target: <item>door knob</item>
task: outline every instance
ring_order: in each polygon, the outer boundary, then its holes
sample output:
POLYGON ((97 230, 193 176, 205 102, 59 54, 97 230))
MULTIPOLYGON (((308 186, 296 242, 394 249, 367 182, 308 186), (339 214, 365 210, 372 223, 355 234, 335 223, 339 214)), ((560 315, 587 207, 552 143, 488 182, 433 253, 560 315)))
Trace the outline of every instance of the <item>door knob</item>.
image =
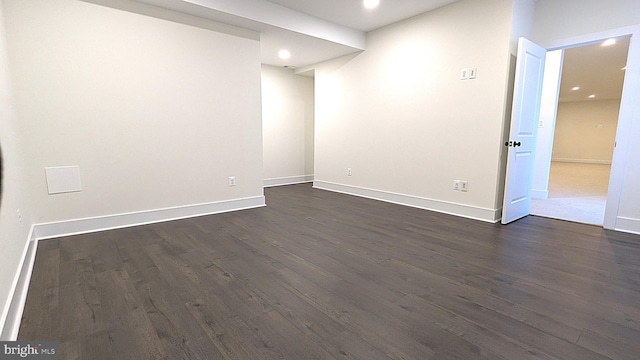
POLYGON ((510 141, 506 141, 508 142, 505 142, 505 146, 510 147, 516 147, 521 146, 521 142, 510 141))

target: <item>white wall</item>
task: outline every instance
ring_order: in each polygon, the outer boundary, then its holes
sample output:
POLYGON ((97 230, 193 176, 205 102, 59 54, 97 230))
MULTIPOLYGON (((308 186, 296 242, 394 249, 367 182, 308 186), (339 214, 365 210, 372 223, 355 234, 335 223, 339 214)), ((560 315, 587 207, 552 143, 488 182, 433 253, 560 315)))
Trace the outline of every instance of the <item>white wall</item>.
POLYGON ((0 182, 2 189, 0 199, 0 321, 0 334, 2 332, 9 307, 18 269, 21 261, 25 254, 31 220, 30 209, 27 203, 27 192, 24 170, 25 161, 22 150, 22 138, 18 128, 18 121, 13 108, 13 96, 6 55, 4 19, 4 13, 2 3, 0 4, 0 141, 2 160, 2 178, 0 182), (19 221, 18 208, 22 217, 22 222, 19 221))
POLYGON ((500 214, 497 205, 502 149, 502 142, 510 65, 512 5, 508 0, 475 0, 460 2, 368 34, 367 50, 363 53, 320 64, 316 68, 316 155, 315 186, 379 198, 492 221, 500 214), (474 80, 459 80, 460 69, 476 66, 478 77, 474 80), (453 179, 468 180, 469 192, 452 191, 453 179), (352 169, 352 176, 347 176, 347 167, 352 169))
POLYGON ((609 196, 605 213, 605 227, 636 233, 640 233, 640 193, 636 190, 640 182, 640 143, 634 140, 640 138, 640 104, 637 100, 640 95, 640 2, 633 0, 614 0, 605 2, 597 0, 568 0, 564 1, 546 0, 537 0, 533 31, 533 40, 548 47, 561 47, 597 41, 608 37, 632 35, 620 109, 617 137, 618 145, 615 149, 609 186, 609 196))
POLYGON ((35 223, 41 223, 209 203, 225 200, 262 196, 262 152, 260 74, 260 49, 258 41, 73 0, 4 0, 11 68, 16 86, 16 107, 22 133, 27 134, 24 147, 28 161, 28 183, 32 196, 35 223), (79 165, 83 191, 48 196, 44 173, 45 166, 79 165), (236 176, 237 187, 228 187, 228 176, 236 176))
POLYGON ((266 186, 300 182, 313 180, 313 163, 314 89, 314 82, 313 78, 297 75, 291 70, 274 66, 262 65, 262 100, 264 177, 266 186))
POLYGON ((511 53, 515 55, 517 54, 517 46, 519 37, 523 37, 530 38, 532 29, 535 10, 535 2, 538 0, 513 0, 512 3, 511 36, 511 53))
POLYGON ((598 32, 621 27, 640 24, 640 2, 636 0, 609 0, 605 1, 599 0, 537 0, 535 7, 535 18, 532 36, 534 41, 545 45, 556 40, 598 32))
POLYGON ((612 159, 619 112, 620 100, 603 100, 599 101, 563 102, 558 104, 558 110, 553 147, 552 160, 557 161, 592 163, 610 163, 612 159))
POLYGON ((564 52, 563 50, 549 51, 546 57, 540 111, 539 125, 537 139, 532 187, 532 198, 537 199, 548 199, 548 186, 552 155, 553 143, 557 113, 558 103, 558 94, 559 94, 564 52))
MULTIPOLYGON (((35 224, 34 236, 53 236, 67 232, 96 230, 139 223, 263 205, 261 93, 260 84, 260 46, 256 36, 232 36, 231 32, 214 32, 201 20, 195 20, 191 27, 189 17, 180 15, 180 23, 73 0, 3 0, 0 28, 0 140, 4 157, 3 195, 0 210, 0 327, 19 317, 13 307, 8 318, 7 313, 28 242, 30 225, 35 224), (79 165, 83 191, 48 196, 44 167, 79 165), (228 187, 228 176, 236 176, 238 186, 228 187), (21 208, 23 223, 17 221, 17 208, 21 208)), ((167 11, 156 8, 154 13, 168 19, 167 11)))

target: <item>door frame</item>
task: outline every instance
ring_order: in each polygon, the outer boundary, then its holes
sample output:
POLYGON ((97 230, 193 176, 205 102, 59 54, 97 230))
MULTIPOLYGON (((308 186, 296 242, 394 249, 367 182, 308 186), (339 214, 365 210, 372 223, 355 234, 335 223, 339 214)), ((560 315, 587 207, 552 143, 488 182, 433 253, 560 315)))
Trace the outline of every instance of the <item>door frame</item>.
POLYGON ((635 25, 584 35, 557 40, 541 44, 549 51, 558 50, 597 43, 605 39, 629 36, 630 40, 627 67, 625 74, 616 135, 616 146, 613 153, 603 228, 608 229, 617 229, 620 200, 623 188, 624 177, 628 159, 630 137, 633 123, 633 116, 636 111, 640 111, 639 107, 634 100, 640 98, 640 25, 635 25))

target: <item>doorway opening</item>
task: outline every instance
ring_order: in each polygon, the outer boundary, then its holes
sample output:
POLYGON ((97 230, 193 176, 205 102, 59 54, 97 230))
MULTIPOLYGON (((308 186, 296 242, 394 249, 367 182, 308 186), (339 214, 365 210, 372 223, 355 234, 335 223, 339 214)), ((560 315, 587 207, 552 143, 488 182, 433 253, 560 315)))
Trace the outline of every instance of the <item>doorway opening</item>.
POLYGON ((312 182, 314 178, 314 124, 315 102, 314 89, 315 85, 314 70, 303 72, 296 72, 292 67, 280 67, 263 64, 261 70, 262 100, 263 162, 263 185, 267 187, 312 182))
POLYGON ((630 41, 629 36, 587 45, 559 50, 560 84, 555 86, 555 113, 547 119, 541 116, 538 144, 550 146, 548 160, 536 162, 534 186, 530 214, 602 226, 603 224, 619 115, 622 92, 630 41))

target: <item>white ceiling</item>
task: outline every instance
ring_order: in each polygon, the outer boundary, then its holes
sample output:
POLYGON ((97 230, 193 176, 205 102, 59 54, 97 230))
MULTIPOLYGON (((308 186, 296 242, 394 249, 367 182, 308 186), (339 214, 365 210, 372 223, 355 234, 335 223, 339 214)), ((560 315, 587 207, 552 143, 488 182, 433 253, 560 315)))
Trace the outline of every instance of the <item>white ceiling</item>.
POLYGON ((366 32, 430 11, 460 0, 381 0, 378 8, 371 10, 365 9, 362 5, 362 0, 166 0, 129 0, 148 4, 255 31, 260 33, 262 63, 272 65, 301 67, 363 50, 366 45, 366 32), (288 49, 292 55, 288 60, 281 60, 276 53, 283 48, 288 49))
POLYGON ((616 44, 609 46, 603 46, 599 43, 567 49, 565 50, 562 77, 560 91, 560 102, 577 101, 602 100, 620 99, 625 72, 621 69, 626 66, 629 46, 629 38, 617 39, 616 44), (588 95, 596 95, 595 99, 589 99, 588 95), (577 86, 581 88, 576 91, 570 90, 577 86))
POLYGON ((458 1, 456 0, 381 0, 379 7, 373 10, 368 10, 363 8, 361 0, 267 0, 270 2, 322 19, 365 32, 371 31, 402 20, 415 16, 458 1))
MULTIPOLYGON (((171 10, 224 24, 231 25, 252 31, 260 36, 262 64, 280 66, 302 67, 356 52, 364 50, 366 46, 366 33, 402 20, 454 3, 460 0, 380 0, 380 6, 374 10, 364 9, 361 0, 82 0, 120 8, 123 3, 137 4, 142 3, 171 10), (276 53, 285 47, 293 54, 289 60, 281 60, 276 53)), ((619 39, 615 46, 605 47, 595 44, 566 50, 560 94, 560 101, 587 101, 590 94, 595 94, 597 99, 620 99, 624 72, 620 69, 626 65, 629 39, 619 39), (573 86, 581 86, 579 91, 571 91, 573 86)))

